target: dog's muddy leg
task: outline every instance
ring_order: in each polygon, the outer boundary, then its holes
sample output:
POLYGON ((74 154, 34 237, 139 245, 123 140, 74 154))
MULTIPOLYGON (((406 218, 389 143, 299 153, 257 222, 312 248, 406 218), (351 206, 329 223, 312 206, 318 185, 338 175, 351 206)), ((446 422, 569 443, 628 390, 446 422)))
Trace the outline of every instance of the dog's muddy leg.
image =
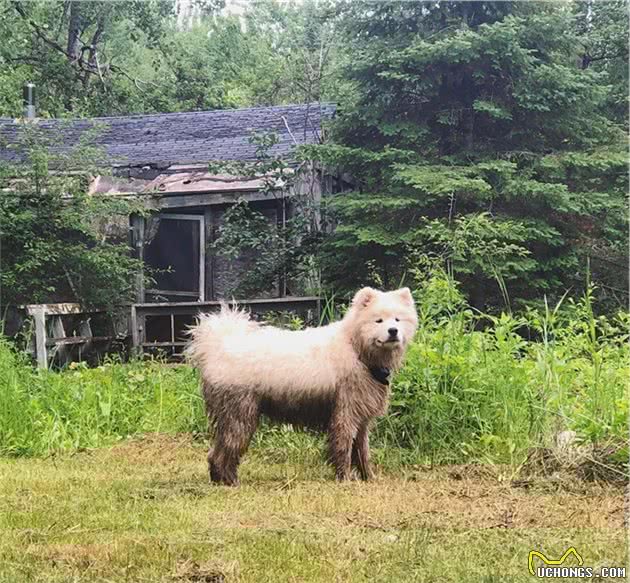
POLYGON ((329 441, 330 458, 335 467, 337 480, 342 481, 350 478, 351 468, 352 445, 356 430, 344 415, 334 413, 331 420, 328 437, 329 441))
POLYGON ((210 452, 208 457, 210 478, 212 482, 233 486, 238 484, 238 477, 237 472, 241 457, 245 452, 257 427, 259 418, 259 404, 255 396, 251 395, 239 395, 225 405, 223 412, 217 420, 214 448, 210 452))
POLYGON ((369 439, 370 422, 365 422, 360 426, 353 444, 352 451, 352 464, 358 469, 361 479, 366 481, 374 477, 370 462, 369 439))
POLYGON ((212 482, 232 486, 238 485, 237 469, 240 461, 240 457, 237 449, 228 446, 223 443, 221 439, 217 437, 217 444, 209 455, 209 466, 210 478, 212 482))

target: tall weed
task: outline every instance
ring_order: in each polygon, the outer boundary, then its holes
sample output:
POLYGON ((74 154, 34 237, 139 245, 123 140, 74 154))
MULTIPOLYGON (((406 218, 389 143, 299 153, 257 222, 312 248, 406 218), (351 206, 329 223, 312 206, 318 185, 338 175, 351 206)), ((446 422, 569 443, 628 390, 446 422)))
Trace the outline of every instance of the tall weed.
MULTIPOLYGON (((559 433, 571 430, 583 444, 626 443, 628 408, 626 389, 629 370, 628 313, 611 318, 595 315, 591 290, 577 302, 570 299, 519 315, 505 313, 497 316, 479 313, 469 307, 455 285, 446 275, 428 279, 416 292, 420 326, 403 368, 394 380, 390 413, 378 422, 374 442, 386 455, 412 462, 448 463, 474 460, 520 464, 533 446, 550 447, 559 433)), ((196 373, 187 366, 173 366, 157 361, 123 363, 112 361, 91 369, 80 363, 60 372, 38 372, 0 336, 0 455, 45 455, 59 451, 106 445, 130 435, 151 432, 206 432, 206 423, 196 373)), ((285 427, 263 429, 256 438, 256 444, 303 450, 308 439, 285 427)), ((302 325, 295 317, 285 322, 291 329, 302 325)), ((332 302, 327 302, 327 313, 333 314, 332 302)))
POLYGON ((81 363, 61 372, 36 371, 18 354, 14 352, 6 340, 0 338, 0 455, 45 455, 58 451, 101 446, 134 434, 153 432, 205 431, 205 418, 196 375, 189 367, 173 367, 157 362, 134 362, 127 364, 112 362, 90 369, 81 363))
POLYGON ((503 313, 499 317, 477 313, 468 307, 453 282, 446 277, 437 277, 428 281, 416 294, 420 323, 419 333, 410 349, 406 364, 394 383, 390 414, 378 424, 378 434, 383 443, 407 448, 413 458, 438 463, 473 459, 517 463, 523 460, 530 447, 551 446, 559 432, 576 431, 578 441, 596 443, 610 439, 625 443, 628 409, 625 389, 628 376, 628 315, 623 313, 612 319, 594 315, 591 290, 579 301, 567 301, 541 311, 531 310, 520 316, 503 313))

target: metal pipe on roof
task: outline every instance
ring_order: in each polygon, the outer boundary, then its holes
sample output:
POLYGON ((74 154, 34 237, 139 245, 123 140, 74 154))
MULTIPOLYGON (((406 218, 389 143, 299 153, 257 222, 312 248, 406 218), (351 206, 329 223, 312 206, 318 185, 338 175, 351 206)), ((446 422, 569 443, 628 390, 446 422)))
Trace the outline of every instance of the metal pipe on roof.
POLYGON ((35 101, 36 95, 36 86, 32 83, 26 83, 23 88, 23 97, 24 113, 24 117, 28 119, 35 119, 36 117, 35 101))

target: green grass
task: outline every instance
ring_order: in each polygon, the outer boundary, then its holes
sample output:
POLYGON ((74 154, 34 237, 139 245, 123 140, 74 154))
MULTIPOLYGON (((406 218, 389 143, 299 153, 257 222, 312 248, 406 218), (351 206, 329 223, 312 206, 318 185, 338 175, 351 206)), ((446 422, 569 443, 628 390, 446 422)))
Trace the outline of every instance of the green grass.
POLYGON ((262 427, 240 470, 241 487, 232 489, 207 485, 206 422, 196 373, 187 366, 173 366, 157 361, 109 362, 92 369, 80 364, 58 372, 38 372, 3 339, 0 345, 0 583, 154 583, 363 582, 528 582, 527 557, 531 549, 556 559, 574 545, 590 567, 625 565, 627 559, 623 518, 623 491, 619 485, 576 479, 574 474, 627 480, 627 436, 628 316, 595 317, 590 296, 558 306, 516 315, 492 316, 471 311, 448 280, 432 279, 417 292, 421 329, 395 382, 390 413, 378 423, 373 440, 378 476, 374 482, 337 484, 323 458, 324 438, 282 426, 262 427), (579 464, 554 464, 557 434, 575 431, 579 464), (590 474, 583 471, 584 460, 592 462, 590 474))
MULTIPOLYGON (((629 370, 628 316, 625 312, 609 318, 594 315, 590 294, 576 302, 566 300, 563 305, 517 315, 492 316, 473 312, 447 279, 432 278, 416 292, 421 326, 402 371, 396 376, 389 415, 379 421, 373 442, 388 454, 377 460, 393 468, 401 464, 481 462, 506 463, 517 469, 536 448, 553 451, 558 433, 572 431, 586 456, 610 466, 619 475, 626 473, 628 410, 626 390, 629 370)), ((206 424, 196 373, 187 366, 173 366, 158 362, 106 363, 92 370, 80 363, 60 372, 38 372, 0 337, 0 456, 40 455, 108 445, 130 436, 154 432, 205 434, 206 424)), ((256 436, 257 442, 297 451, 321 447, 321 442, 284 428, 266 428, 256 436)))
POLYGON ((173 367, 160 362, 107 363, 91 370, 83 364, 74 365, 62 372, 36 371, 9 347, 7 342, 0 342, 0 455, 46 455, 52 452, 73 450, 110 444, 131 435, 153 432, 206 431, 206 422, 196 373, 188 367, 173 367))
POLYGON ((239 582, 403 582, 532 581, 526 567, 529 550, 537 549, 554 558, 575 545, 588 566, 626 565, 626 549, 623 525, 623 491, 619 488, 576 482, 538 481, 526 489, 512 486, 491 470, 475 467, 409 468, 379 473, 375 482, 335 484, 331 471, 316 453, 304 454, 298 463, 290 452, 272 456, 269 448, 254 447, 243 462, 241 488, 208 486, 204 443, 185 436, 172 437, 156 435, 107 448, 46 458, 0 459, 0 583, 239 582))
POLYGON ((420 328, 402 371, 397 378, 389 416, 379 426, 382 443, 408 449, 410 459, 427 457, 437 463, 456 462, 465 459, 520 464, 534 447, 552 448, 559 432, 574 431, 579 442, 615 452, 617 461, 624 462, 628 459, 627 439, 628 415, 627 382, 629 373, 628 314, 622 311, 614 317, 595 316, 590 292, 578 301, 568 300, 554 307, 528 311, 518 316, 506 313, 496 316, 476 313, 466 305, 456 289, 446 280, 433 279, 418 292, 420 328))

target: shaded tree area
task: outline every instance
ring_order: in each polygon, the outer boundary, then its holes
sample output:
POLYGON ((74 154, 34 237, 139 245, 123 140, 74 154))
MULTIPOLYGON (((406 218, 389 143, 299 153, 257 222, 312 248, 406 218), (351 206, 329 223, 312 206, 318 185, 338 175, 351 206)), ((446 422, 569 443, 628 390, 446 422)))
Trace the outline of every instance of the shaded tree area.
POLYGON ((332 90, 321 90, 329 83, 326 74, 334 53, 331 20, 326 17, 330 10, 310 2, 303 5, 283 5, 268 1, 253 4, 241 17, 222 12, 223 0, 196 0, 202 17, 185 30, 178 28, 174 0, 72 1, 67 0, 22 2, 18 0, 0 0, 0 30, 3 40, 0 50, 0 116, 18 116, 21 112, 21 86, 28 81, 39 86, 39 114, 45 117, 122 115, 126 114, 218 109, 243 106, 302 102, 334 97, 332 90))
POLYGON ((614 302, 627 302, 627 2, 551 3, 491 2, 392 3, 364 5, 357 1, 343 10, 343 29, 350 58, 344 72, 354 83, 356 99, 346 105, 337 127, 336 144, 313 154, 349 170, 358 180, 354 192, 337 196, 332 203, 339 225, 326 247, 324 274, 337 286, 354 287, 361 282, 394 286, 411 270, 429 273, 433 268, 447 268, 459 281, 476 307, 504 305, 514 299, 526 301, 582 289, 590 276, 602 295, 614 302))
MULTIPOLYGON (((270 0, 253 3, 239 16, 225 11, 222 0, 205 0, 198 5, 201 16, 185 31, 178 27, 173 0, 140 0, 76 2, 0 0, 0 116, 20 116, 22 83, 32 81, 39 87, 38 113, 45 117, 81 117, 329 101, 339 104, 331 142, 303 150, 301 157, 343 170, 354 178, 354 190, 331 198, 323 217, 334 222, 337 230, 298 259, 322 273, 327 289, 346 292, 363 283, 393 287, 412 274, 417 278, 443 268, 453 274, 475 307, 501 307, 582 290, 590 277, 602 298, 612 304, 627 303, 627 218, 628 4, 625 0, 556 2, 325 2, 281 3, 270 0)), ((230 252, 235 253, 242 241, 230 238, 230 252)))

